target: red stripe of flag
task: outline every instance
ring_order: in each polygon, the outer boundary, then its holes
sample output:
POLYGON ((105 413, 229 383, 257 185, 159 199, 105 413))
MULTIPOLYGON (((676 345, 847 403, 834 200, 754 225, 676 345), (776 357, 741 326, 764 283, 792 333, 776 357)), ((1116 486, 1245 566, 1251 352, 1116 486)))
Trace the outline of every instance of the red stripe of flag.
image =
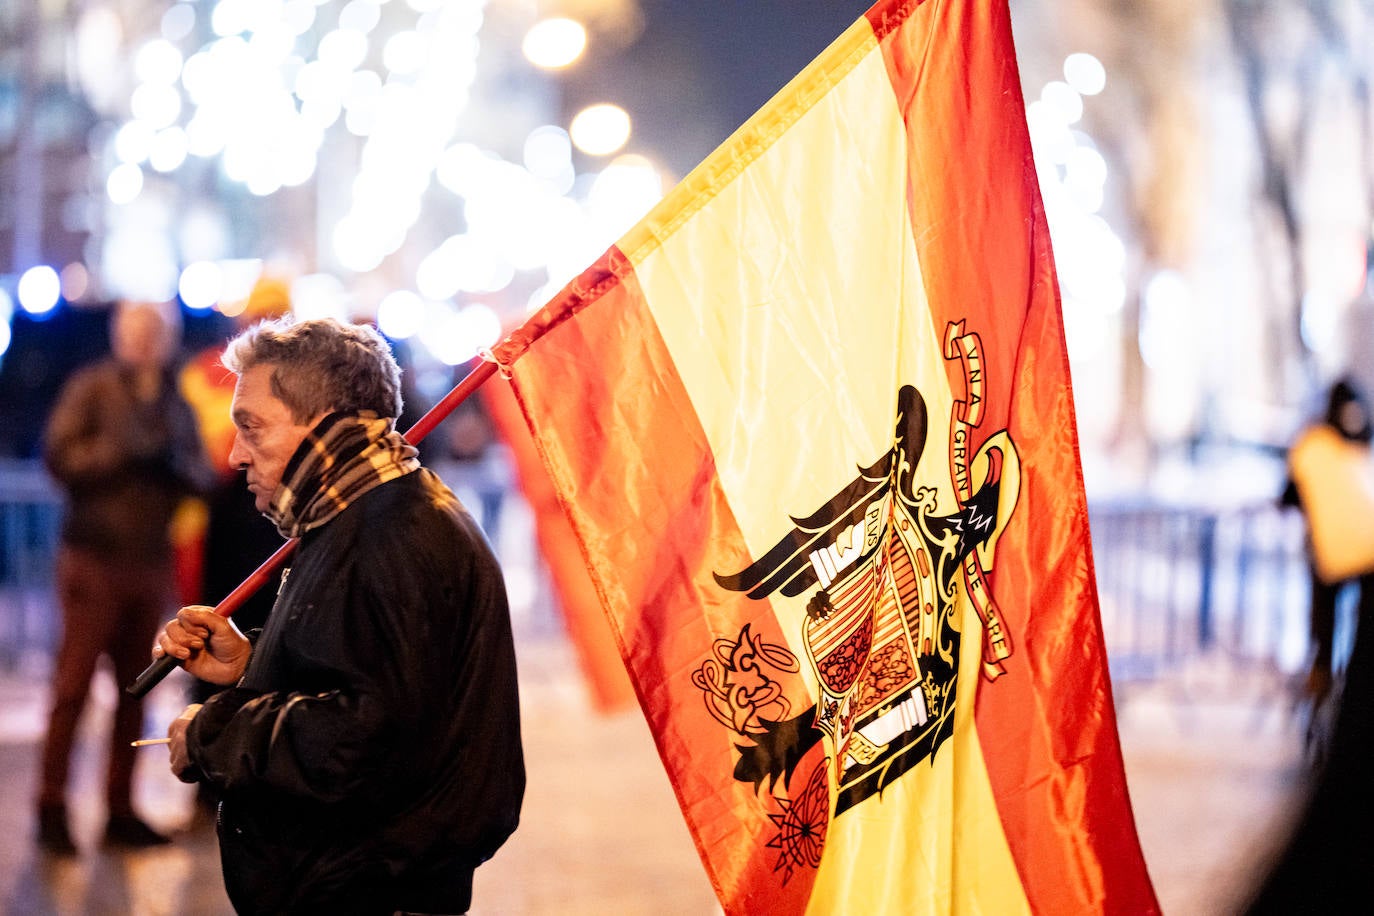
MULTIPOLYGON (((627 259, 615 247, 526 326, 531 340, 542 337, 538 359, 522 359, 514 388, 522 407, 531 418, 559 418, 559 442, 575 454, 545 454, 571 523, 586 547, 588 567, 616 630, 616 636, 667 771, 718 896, 757 911, 801 912, 814 874, 809 869, 775 892, 770 863, 757 856, 773 828, 751 783, 735 782, 721 799, 719 764, 730 755, 729 739, 691 696, 691 675, 719 633, 734 633, 748 620, 753 634, 775 644, 785 644, 769 602, 702 585, 702 570, 744 568, 750 561, 749 551, 722 492, 712 452, 627 259), (577 390, 578 416, 560 416, 560 401, 569 390, 577 390), (632 431, 633 449, 606 448, 632 431), (689 698, 697 704, 689 716, 680 709, 689 698), (607 527, 605 519, 624 518, 620 528, 607 527), (756 868, 770 872, 767 877, 750 874, 756 868), (741 888, 765 895, 757 899, 741 888)), ((615 779, 614 748, 610 748, 603 778, 615 779)))
MULTIPOLYGON (((986 434, 1006 427, 1022 452, 1022 500, 999 548, 993 582, 1020 656, 994 684, 981 683, 975 720, 1004 828, 1033 910, 1046 913, 1158 911, 1131 817, 1100 624, 1070 382, 1049 237, 1029 142, 1007 8, 1003 3, 953 3, 930 0, 904 25, 899 42, 889 28, 918 3, 877 4, 868 15, 879 37, 908 134, 911 217, 935 329, 959 319, 985 331, 981 336, 986 363, 985 420, 970 447, 975 451, 986 434), (1047 824, 1063 824, 1058 843, 1044 841, 1047 824)), ((948 370, 955 393, 966 387, 954 360, 948 370)))

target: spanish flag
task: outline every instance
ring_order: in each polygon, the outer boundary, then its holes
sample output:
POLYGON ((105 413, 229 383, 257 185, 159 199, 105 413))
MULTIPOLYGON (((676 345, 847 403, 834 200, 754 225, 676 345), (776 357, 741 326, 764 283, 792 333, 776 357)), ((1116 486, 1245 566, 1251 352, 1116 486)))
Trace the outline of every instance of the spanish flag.
MULTIPOLYGON (((1150 913, 1159 909, 1142 860, 1125 783, 1098 611, 1072 398, 1050 242, 1031 153, 1005 0, 881 1, 691 174, 635 228, 493 352, 521 407, 571 525, 706 870, 727 913, 1150 913)), ((615 748, 606 748, 605 776, 615 778, 615 748)))

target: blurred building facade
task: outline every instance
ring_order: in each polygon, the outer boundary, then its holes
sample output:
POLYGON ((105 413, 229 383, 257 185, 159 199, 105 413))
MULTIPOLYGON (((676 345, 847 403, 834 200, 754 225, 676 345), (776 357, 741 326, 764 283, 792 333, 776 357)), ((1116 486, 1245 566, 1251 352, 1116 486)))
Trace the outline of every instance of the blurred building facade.
MULTIPOLYGON (((0 11, 0 358, 29 321, 123 297, 182 300, 193 318, 241 300, 263 270, 291 279, 297 311, 372 317, 395 339, 414 337, 419 374, 441 388, 447 373, 576 274, 864 8, 864 3, 762 2, 725 14, 698 4, 605 0, 16 0, 0 11)), ((1201 447, 1238 447, 1272 455, 1283 447, 1331 376, 1374 365, 1367 255, 1374 215, 1373 12, 1368 3, 1151 0, 1147 3, 1012 1, 1028 115, 1055 241, 1083 438, 1096 488, 1147 488, 1176 454, 1195 462, 1201 447)))
MULTIPOLYGON (((866 2, 763 0, 734 6, 649 0, 14 0, 0 6, 0 459, 30 460, 50 398, 71 368, 100 354, 108 303, 123 297, 182 301, 189 352, 225 337, 253 284, 265 275, 288 283, 295 312, 371 319, 406 352, 421 401, 439 397, 471 358, 593 261, 685 174, 862 12, 866 2)), ((1223 604, 1245 605, 1246 572, 1262 560, 1300 571, 1301 532, 1267 516, 1282 485, 1284 451, 1335 375, 1352 371, 1374 391, 1374 300, 1368 267, 1374 218, 1374 5, 1362 1, 1010 0, 1031 137, 1055 249, 1089 496, 1100 538, 1099 574, 1156 582, 1155 566, 1185 579, 1181 624, 1205 642, 1223 604)), ((1283 571, 1274 583, 1275 602, 1293 604, 1283 571)))
POLYGON ((1122 241, 1120 286, 1082 296, 1071 266, 1089 247, 1059 235, 1055 239, 1071 353, 1085 450, 1111 464, 1096 475, 1101 489, 1144 487, 1169 478, 1174 457, 1196 464, 1221 451, 1229 468, 1248 458, 1267 464, 1270 472, 1219 481, 1221 492, 1249 486, 1248 497, 1273 484, 1274 462, 1299 426, 1319 410, 1321 397, 1333 378, 1348 370, 1374 385, 1369 262, 1374 215, 1374 118, 1369 89, 1374 66, 1374 8, 1362 3, 1153 0, 1134 4, 1076 0, 1057 4, 1017 3, 1022 72, 1032 98, 1032 74, 1049 73, 1054 59, 1084 48, 1101 57, 1108 74, 1106 87, 1070 126, 1073 148, 1056 154, 1045 142, 1036 151, 1046 186, 1045 164, 1071 173, 1075 154, 1089 140, 1108 165, 1099 214, 1122 241))
MULTIPOLYGON (((115 299, 181 300, 188 318, 231 315, 263 274, 289 281, 295 312, 369 318, 395 340, 413 338, 420 378, 446 387, 452 370, 582 269, 656 201, 670 179, 662 165, 638 152, 626 112, 606 104, 578 120, 564 108, 557 74, 589 49, 621 46, 634 36, 639 9, 633 2, 568 3, 566 11, 510 0, 225 0, 19 1, 0 9, 0 357, 63 313, 102 312, 115 299)), ((67 364, 29 361, 21 374, 55 387, 67 364)), ((85 350, 80 326, 65 329, 77 350, 85 350)))

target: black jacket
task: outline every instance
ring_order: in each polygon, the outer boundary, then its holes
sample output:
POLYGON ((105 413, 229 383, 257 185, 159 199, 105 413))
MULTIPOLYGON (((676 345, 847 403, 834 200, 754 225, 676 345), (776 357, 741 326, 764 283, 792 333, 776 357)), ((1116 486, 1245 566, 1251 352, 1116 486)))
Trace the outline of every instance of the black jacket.
POLYGON ((241 913, 390 913, 396 909, 461 913, 469 907, 473 869, 492 854, 516 827, 524 785, 514 653, 505 591, 499 567, 471 517, 433 473, 423 470, 375 487, 325 526, 305 534, 241 683, 209 699, 188 730, 188 752, 208 780, 222 789, 219 830, 226 888, 241 913))

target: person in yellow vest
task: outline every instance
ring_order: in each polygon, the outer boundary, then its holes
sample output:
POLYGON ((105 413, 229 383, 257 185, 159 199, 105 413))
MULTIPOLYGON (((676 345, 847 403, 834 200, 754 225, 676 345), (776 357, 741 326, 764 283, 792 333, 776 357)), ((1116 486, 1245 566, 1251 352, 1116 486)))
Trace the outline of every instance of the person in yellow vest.
POLYGON ((1331 694, 1336 703, 1334 722, 1316 757, 1315 782, 1289 841, 1245 911, 1254 916, 1311 912, 1357 912, 1367 891, 1367 867, 1374 855, 1374 785, 1367 770, 1374 751, 1374 577, 1364 551, 1348 549, 1366 540, 1359 522, 1367 522, 1371 494, 1369 441, 1373 432, 1370 409, 1353 382, 1345 379, 1331 388, 1325 422, 1311 426, 1293 446, 1296 453, 1306 437, 1308 450, 1325 438, 1327 444, 1304 460, 1290 460, 1300 504, 1309 521, 1313 551, 1312 633, 1317 652, 1308 689, 1331 694), (1333 685, 1331 667, 1336 593, 1352 579, 1359 587, 1354 638, 1338 691, 1333 685), (1323 538, 1336 542, 1325 553, 1336 557, 1322 555, 1323 538), (1330 508, 1332 504, 1346 508, 1348 517, 1330 508), (1336 526, 1334 536, 1323 525, 1336 526))
POLYGON ((1309 528, 1308 555, 1311 581, 1310 628, 1313 656, 1306 687, 1314 707, 1323 703, 1333 687, 1333 654, 1337 600, 1346 589, 1361 591, 1360 602, 1362 607, 1374 601, 1374 583, 1367 561, 1361 562, 1363 535, 1330 510, 1332 506, 1357 507, 1361 480, 1359 469, 1369 465, 1374 426, 1368 405, 1353 379, 1341 378, 1330 387, 1324 417, 1302 431, 1290 455, 1290 476, 1280 503, 1297 506, 1303 513, 1309 528))

